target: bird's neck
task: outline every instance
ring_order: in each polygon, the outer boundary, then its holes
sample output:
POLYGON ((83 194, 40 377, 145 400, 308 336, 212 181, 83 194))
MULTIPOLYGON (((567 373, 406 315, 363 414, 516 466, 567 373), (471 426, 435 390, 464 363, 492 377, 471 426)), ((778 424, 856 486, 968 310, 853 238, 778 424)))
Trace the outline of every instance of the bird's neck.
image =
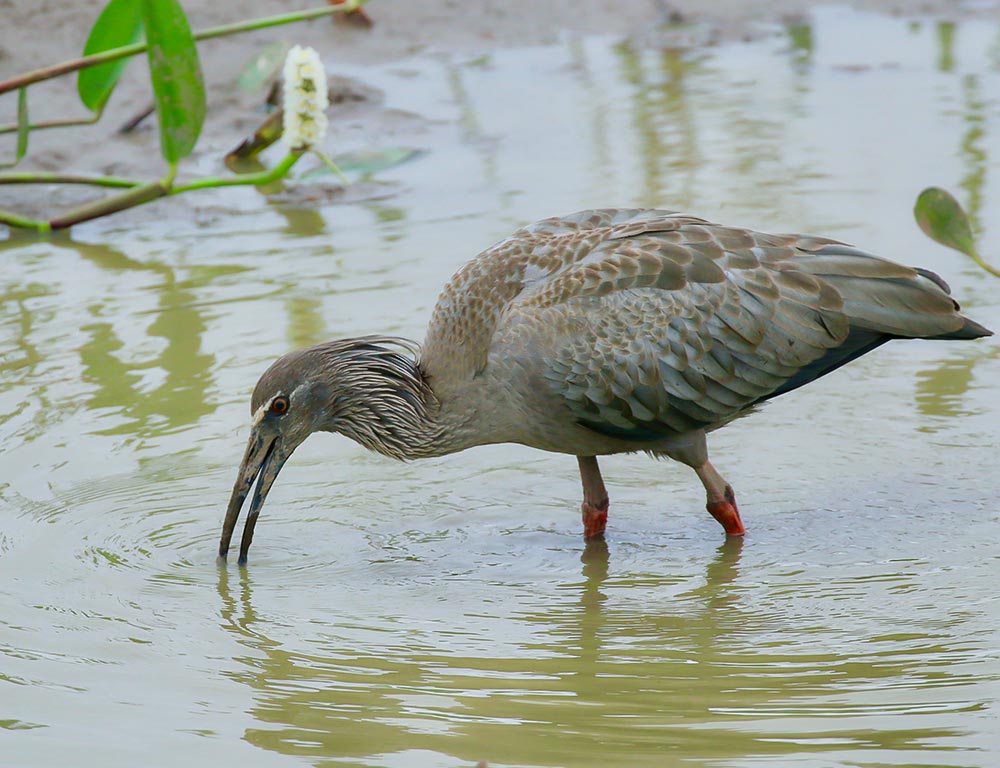
POLYGON ((439 403, 416 361, 406 355, 383 349, 369 359, 357 361, 364 369, 359 371, 350 402, 336 420, 335 430, 354 440, 369 450, 400 460, 409 460, 441 455, 443 430, 438 421, 439 403))

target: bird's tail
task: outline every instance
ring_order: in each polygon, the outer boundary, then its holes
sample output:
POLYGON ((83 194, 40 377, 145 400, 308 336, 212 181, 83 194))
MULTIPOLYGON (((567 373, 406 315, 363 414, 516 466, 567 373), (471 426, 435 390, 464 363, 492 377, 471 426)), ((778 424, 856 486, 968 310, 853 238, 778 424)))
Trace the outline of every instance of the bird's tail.
POLYGON ((942 278, 927 269, 906 267, 845 245, 836 244, 809 251, 796 258, 796 266, 803 271, 815 275, 833 286, 843 296, 844 308, 852 329, 874 332, 892 338, 971 339, 992 335, 991 331, 980 324, 960 314, 960 305, 951 297, 949 286, 942 278))
POLYGON ((995 333, 975 321, 963 316, 964 324, 959 330, 935 336, 922 337, 924 338, 946 340, 967 340, 990 336, 995 333))
MULTIPOLYGON (((993 332, 977 322, 964 316, 960 316, 965 323, 958 330, 929 338, 947 340, 969 340, 993 335, 993 332)), ((951 289, 947 282, 937 274, 927 269, 917 267, 913 268, 919 275, 932 281, 948 295, 951 296, 951 289)), ((960 305, 952 299, 956 311, 960 309, 960 305)))

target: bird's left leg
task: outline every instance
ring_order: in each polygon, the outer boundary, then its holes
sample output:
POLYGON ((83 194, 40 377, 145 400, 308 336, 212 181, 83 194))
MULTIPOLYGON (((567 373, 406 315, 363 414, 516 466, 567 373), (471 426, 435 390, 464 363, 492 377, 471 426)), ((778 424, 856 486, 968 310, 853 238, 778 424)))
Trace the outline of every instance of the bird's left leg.
POLYGON ((727 535, 734 536, 744 535, 745 531, 736 502, 734 491, 709 461, 706 440, 704 432, 700 432, 688 435, 685 443, 665 452, 671 458, 689 466, 694 470, 702 482, 707 494, 707 510, 723 527, 727 535))
POLYGON ((733 489, 717 471, 711 463, 706 460, 702 465, 694 467, 695 471, 705 487, 708 496, 707 509, 712 516, 723 526, 727 535, 734 536, 741 536, 745 534, 745 529, 740 516, 733 489))
POLYGON ((584 539, 590 540, 603 538, 606 526, 609 506, 609 498, 599 468, 596 457, 592 456, 579 456, 578 460, 583 488, 584 498, 582 506, 582 516, 584 531, 584 539))

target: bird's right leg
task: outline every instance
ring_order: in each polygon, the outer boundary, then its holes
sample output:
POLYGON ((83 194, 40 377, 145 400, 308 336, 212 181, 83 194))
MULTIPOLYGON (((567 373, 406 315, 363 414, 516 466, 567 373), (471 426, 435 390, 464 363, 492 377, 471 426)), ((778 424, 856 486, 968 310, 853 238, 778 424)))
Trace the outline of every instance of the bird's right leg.
POLYGON ((609 502, 607 491, 604 485, 596 457, 592 456, 579 456, 578 461, 583 488, 584 499, 582 506, 582 516, 585 540, 603 539, 607 521, 609 502))

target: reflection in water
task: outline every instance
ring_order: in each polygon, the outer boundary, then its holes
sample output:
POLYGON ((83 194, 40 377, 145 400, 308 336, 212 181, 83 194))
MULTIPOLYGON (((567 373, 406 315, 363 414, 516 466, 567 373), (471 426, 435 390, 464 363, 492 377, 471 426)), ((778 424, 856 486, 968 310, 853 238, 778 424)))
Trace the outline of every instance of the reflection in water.
POLYGON ((581 597, 581 605, 588 611, 598 610, 608 597, 601 591, 601 586, 608 577, 610 556, 609 547, 605 539, 587 541, 580 559, 583 564, 582 574, 585 580, 584 587, 581 597))
POLYGON ((973 380, 973 372, 979 357, 967 357, 947 360, 940 364, 918 373, 916 403, 924 415, 946 418, 954 418, 969 412, 962 405, 963 397, 967 392, 973 380))
POLYGON ((789 19, 785 25, 785 31, 788 38, 790 50, 792 55, 793 65, 799 74, 807 70, 812 61, 814 50, 814 41, 812 23, 798 19, 789 19))
POLYGON ((686 78, 700 71, 698 59, 683 49, 667 48, 654 52, 644 51, 627 42, 616 46, 623 79, 630 85, 633 102, 631 116, 638 138, 644 189, 636 192, 635 204, 655 206, 668 196, 677 201, 674 205, 681 208, 689 206, 695 197, 694 183, 699 155, 697 136, 686 90, 686 78))
POLYGON ((258 631, 255 627, 260 623, 250 600, 251 588, 249 571, 245 568, 240 568, 233 574, 222 564, 218 566, 218 592, 221 602, 222 628, 238 637, 241 644, 253 650, 266 650, 275 648, 276 644, 258 631), (235 589, 231 582, 235 580, 238 582, 235 589))
POLYGON ((955 28, 954 22, 948 21, 938 21, 935 27, 938 43, 938 51, 937 69, 942 72, 951 72, 954 68, 955 63, 954 52, 955 28))
POLYGON ((288 320, 287 340, 291 349, 306 347, 319 343, 327 338, 327 330, 322 313, 322 302, 316 297, 297 295, 288 298, 285 303, 288 320))
POLYGON ((485 56, 464 66, 447 57, 442 60, 445 78, 451 97, 458 108, 457 123, 461 140, 475 148, 481 161, 483 179, 491 183, 496 183, 498 179, 497 157, 493 146, 496 139, 484 130, 463 77, 464 69, 490 67, 490 58, 485 56))
MULTIPOLYGON (((297 238, 320 235, 327 232, 327 223, 321 211, 309 205, 280 204, 273 207, 274 211, 282 216, 286 221, 285 232, 297 238)), ((275 263, 280 265, 280 259, 275 263)))
MULTIPOLYGON (((0 308, 4 309, 0 322, 4 339, 9 339, 0 353, 0 371, 6 381, 11 379, 26 380, 34 378, 43 356, 38 344, 33 341, 35 325, 41 320, 29 309, 28 305, 51 294, 51 290, 46 286, 37 282, 13 282, 0 288, 0 308)), ((27 406, 23 401, 19 406, 6 410, 0 409, 0 426, 19 416, 27 406)), ((49 406, 44 388, 35 394, 40 399, 41 412, 46 412, 49 406)))
POLYGON ((532 610, 500 617, 510 625, 489 638, 466 632, 461 615, 448 625, 422 615, 420 604, 386 622, 412 627, 405 637, 374 630, 362 646, 353 641, 356 617, 340 615, 334 600, 322 626, 303 625, 290 643, 267 638, 266 631, 288 633, 281 619, 260 617, 254 609, 252 576, 243 568, 235 575, 220 568, 221 626, 248 649, 234 678, 254 690, 253 715, 263 726, 247 730, 245 739, 267 750, 313 758, 363 759, 377 746, 382 757, 416 750, 500 764, 575 765, 598 743, 603 754, 629 754, 629 765, 661 765, 668 754, 700 755, 705 761, 824 752, 833 738, 843 747, 921 751, 961 735, 960 728, 892 718, 901 712, 976 712, 977 704, 960 705, 920 696, 918 690, 969 684, 968 674, 950 667, 956 650, 929 628, 859 646, 849 656, 829 644, 831 633, 819 616, 800 616, 769 599, 756 604, 751 597, 762 588, 741 576, 742 539, 728 539, 706 563, 701 584, 679 591, 672 588, 690 577, 641 573, 614 574, 606 542, 591 542, 582 553, 582 581, 535 591, 532 610), (824 739, 800 738, 804 720, 814 721, 805 732, 823 731, 824 739), (667 603, 659 593, 666 588, 674 591, 667 603))
POLYGON ((589 105, 588 116, 592 138, 592 149, 588 162, 592 167, 592 193, 596 200, 607 186, 608 178, 614 178, 617 170, 614 166, 610 125, 608 117, 609 104, 607 94, 601 92, 598 86, 592 64, 589 60, 587 47, 580 38, 572 38, 568 44, 568 52, 575 72, 583 90, 586 103, 589 105))
MULTIPOLYGON (((83 330, 90 335, 90 340, 80 347, 80 357, 83 368, 82 379, 97 386, 89 400, 89 407, 94 408, 120 408, 123 404, 135 402, 136 388, 140 380, 139 374, 120 361, 114 354, 123 348, 124 344, 115 336, 111 323, 96 323, 84 327, 83 330)), ((126 431, 131 431, 132 423, 124 426, 126 431)))
POLYGON ((739 592, 731 588, 736 582, 739 575, 739 566, 741 554, 746 540, 744 537, 727 537, 717 551, 718 555, 708 566, 705 584, 696 588, 689 593, 692 597, 698 597, 711 611, 732 609, 737 612, 737 620, 739 620, 738 611, 740 599, 739 592))
POLYGON ((148 335, 164 339, 165 344, 154 365, 166 374, 161 384, 137 400, 142 404, 131 413, 143 425, 151 423, 154 416, 164 419, 167 429, 173 429, 195 423, 215 410, 216 403, 205 395, 214 385, 215 357, 201 352, 202 338, 207 326, 204 309, 199 306, 194 288, 211 277, 211 273, 203 274, 196 280, 179 282, 173 269, 164 274, 164 283, 158 294, 159 306, 155 320, 148 328, 148 335))
MULTIPOLYGON (((965 206, 975 231, 981 231, 982 225, 980 217, 989 164, 985 148, 987 122, 986 118, 987 102, 982 96, 979 75, 971 73, 961 76, 960 98, 962 118, 965 124, 958 153, 965 165, 959 185, 966 193, 965 206)), ((958 358, 951 358, 918 373, 916 401, 922 413, 930 416, 953 418, 970 412, 962 403, 974 379, 974 370, 981 363, 1000 354, 995 350, 985 352, 981 349, 958 358)), ((936 26, 939 49, 938 70, 950 73, 955 67, 954 53, 955 23, 941 21, 936 26)), ((937 427, 926 427, 924 431, 935 431, 937 427)))
MULTIPOLYGON (((922 414, 947 419, 970 415, 973 411, 965 404, 970 388, 975 380, 974 371, 990 360, 994 360, 1000 357, 1000 351, 994 348, 983 354, 969 354, 959 357, 947 358, 917 373, 917 389, 916 402, 922 414)), ((925 431, 936 431, 944 426, 941 422, 923 427, 925 431)))
POLYGON ((568 639, 564 647, 567 652, 577 660, 573 666, 576 676, 583 676, 591 679, 596 676, 601 650, 602 637, 606 619, 603 613, 604 604, 609 598, 601 589, 609 574, 610 551, 606 540, 587 541, 579 561, 583 563, 582 573, 584 580, 580 588, 580 611, 578 615, 579 635, 573 640, 568 639))
POLYGON ((963 115, 967 128, 961 140, 960 153, 966 165, 962 180, 958 184, 967 194, 965 205, 975 231, 981 230, 980 211, 982 207, 983 192, 987 177, 988 159, 984 146, 986 121, 985 116, 986 104, 980 93, 979 77, 973 73, 962 77, 962 95, 963 115))
POLYGON ((5 336, 18 355, 10 354, 0 364, 9 385, 30 381, 31 400, 22 404, 33 412, 33 430, 17 432, 28 442, 44 434, 43 421, 60 415, 51 405, 58 400, 50 390, 65 385, 60 377, 34 376, 39 362, 53 362, 53 354, 73 351, 58 345, 79 331, 83 336, 79 343, 80 379, 92 387, 72 405, 85 402, 87 407, 122 415, 112 426, 96 430, 94 434, 150 436, 194 424, 215 410, 212 399, 204 396, 213 383, 214 357, 200 351, 202 338, 207 326, 204 308, 198 305, 195 289, 210 281, 215 274, 211 268, 200 269, 194 279, 178 281, 175 267, 132 259, 113 247, 75 242, 67 236, 58 236, 47 247, 55 249, 54 260, 72 251, 110 277, 124 272, 155 277, 157 282, 144 284, 153 291, 159 308, 122 315, 122 307, 130 298, 107 293, 87 306, 88 321, 75 328, 58 328, 55 311, 41 314, 24 311, 24 301, 55 300, 61 288, 33 283, 11 285, 0 296, 0 302, 20 304, 22 312, 9 314, 5 336), (135 362, 118 331, 131 331, 149 310, 156 314, 145 335, 164 341, 154 358, 135 362), (148 387, 149 376, 160 382, 154 387, 148 387), (37 320, 46 319, 48 323, 39 326, 37 320), (39 343, 47 349, 43 355, 39 343))
MULTIPOLYGON (((214 357, 201 352, 202 337, 207 327, 204 308, 199 305, 194 289, 213 278, 213 270, 205 267, 191 280, 178 281, 175 268, 160 264, 139 262, 114 249, 68 241, 62 244, 108 272, 125 271, 152 272, 162 280, 155 289, 158 305, 153 322, 147 328, 147 336, 164 339, 161 352, 153 360, 129 364, 116 354, 125 346, 114 329, 122 320, 95 322, 81 328, 90 338, 80 348, 83 380, 96 386, 87 403, 92 408, 114 408, 126 418, 100 434, 146 436, 174 430, 195 423, 215 410, 214 400, 204 395, 213 387, 214 357), (148 390, 141 385, 144 375, 150 368, 164 373, 160 385, 148 390)), ((94 305, 90 313, 96 317, 117 316, 119 307, 94 305)))

